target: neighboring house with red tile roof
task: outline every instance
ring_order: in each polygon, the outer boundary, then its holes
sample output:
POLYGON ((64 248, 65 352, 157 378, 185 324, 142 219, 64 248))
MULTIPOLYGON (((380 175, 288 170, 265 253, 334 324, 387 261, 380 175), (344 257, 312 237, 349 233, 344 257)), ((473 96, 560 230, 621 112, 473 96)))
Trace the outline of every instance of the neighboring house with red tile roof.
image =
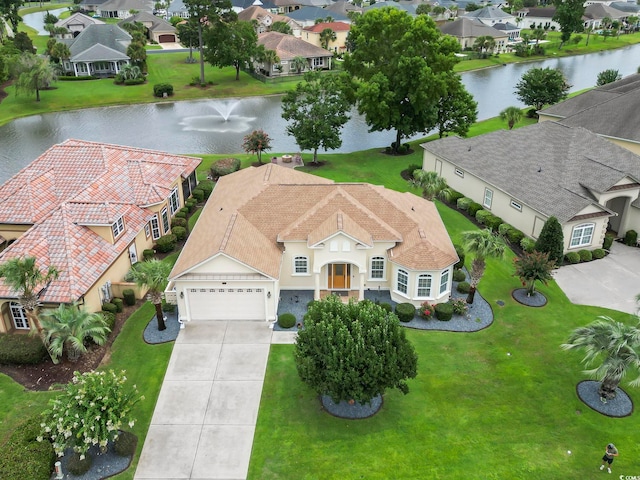
POLYGON ((321 38, 321 33, 326 29, 332 30, 336 36, 336 40, 329 41, 327 49, 332 52, 337 52, 341 53, 346 51, 346 42, 348 34, 350 30, 350 25, 343 22, 331 22, 327 23, 323 22, 310 26, 304 28, 301 37, 303 40, 323 49, 321 38))
POLYGON ((251 167, 220 178, 170 275, 170 283, 165 293, 167 300, 178 304, 181 320, 275 320, 280 296, 287 290, 312 290, 316 299, 329 292, 346 292, 359 300, 363 299, 365 290, 389 290, 393 301, 410 302, 417 306, 424 301, 440 302, 448 300, 451 290, 453 266, 459 259, 434 204, 411 193, 403 193, 364 183, 339 183, 273 164, 251 167))
MULTIPOLYGON (((142 257, 143 250, 153 248, 154 241, 170 231, 170 217, 183 205, 197 183, 195 171, 201 160, 157 151, 75 140, 68 140, 52 147, 0 187, 0 233, 9 245, 0 254, 0 264, 12 258, 30 256, 35 257, 39 268, 44 272, 51 265, 59 270, 59 278, 42 288, 39 299, 45 307, 66 303, 78 302, 91 311, 99 311, 103 303, 128 286, 121 282, 133 263, 142 257)), ((25 315, 17 303, 17 294, 0 281, 0 332, 27 330, 29 326, 25 315)))
POLYGON ((292 35, 296 37, 300 37, 301 31, 301 26, 294 20, 286 16, 275 14, 257 5, 254 5, 245 9, 238 13, 238 20, 251 22, 255 21, 256 33, 260 34, 271 30, 272 25, 277 22, 282 22, 291 27, 292 35))
POLYGON ((274 50, 279 58, 279 62, 255 62, 255 69, 269 76, 277 76, 300 73, 294 67, 291 61, 297 57, 301 57, 306 60, 307 64, 305 70, 330 69, 333 54, 327 50, 311 44, 299 38, 293 36, 275 32, 266 32, 258 35, 258 45, 263 45, 266 50, 274 50))

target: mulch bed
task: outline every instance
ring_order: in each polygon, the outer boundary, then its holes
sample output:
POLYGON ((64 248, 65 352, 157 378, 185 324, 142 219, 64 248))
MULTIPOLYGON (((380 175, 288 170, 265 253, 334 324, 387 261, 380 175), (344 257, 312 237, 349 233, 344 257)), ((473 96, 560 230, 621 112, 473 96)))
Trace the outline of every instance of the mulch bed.
POLYGON ((102 363, 106 363, 110 357, 111 346, 118 335, 124 324, 131 314, 141 306, 144 300, 140 300, 133 306, 125 306, 122 312, 116 315, 116 321, 113 329, 106 344, 102 346, 94 345, 88 348, 88 352, 80 357, 77 362, 71 362, 64 357, 57 366, 49 359, 34 365, 0 365, 0 372, 9 376, 28 390, 39 391, 49 390, 51 386, 65 384, 72 380, 75 371, 82 373, 93 371, 102 363))

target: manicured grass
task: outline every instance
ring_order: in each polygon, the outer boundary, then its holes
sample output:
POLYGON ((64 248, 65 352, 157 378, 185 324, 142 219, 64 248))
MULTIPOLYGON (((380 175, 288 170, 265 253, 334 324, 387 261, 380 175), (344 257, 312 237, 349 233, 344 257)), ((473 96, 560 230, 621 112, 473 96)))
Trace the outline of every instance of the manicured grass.
POLYGON ((51 392, 31 392, 27 391, 20 385, 4 374, 0 374, 0 446, 4 443, 15 427, 36 413, 44 410, 47 404, 48 400, 55 395, 51 392))
MULTIPOLYGON (((489 260, 486 273, 478 289, 494 308, 494 325, 477 333, 459 333, 406 330, 419 355, 418 377, 410 382, 411 391, 406 397, 394 390, 387 393, 382 411, 370 419, 354 421, 342 420, 323 412, 317 396, 298 379, 290 345, 272 345, 264 386, 248 479, 314 479, 465 478, 482 479, 495 478, 578 479, 591 478, 598 472, 602 447, 613 439, 622 452, 632 452, 625 458, 621 455, 614 466, 617 473, 631 472, 638 464, 633 454, 638 423, 637 414, 621 419, 608 418, 589 409, 576 397, 575 385, 584 378, 579 353, 559 349, 572 330, 605 313, 630 322, 630 316, 600 308, 572 305, 554 282, 540 289, 549 299, 547 307, 527 308, 512 300, 511 291, 521 285, 513 275, 512 252, 502 261, 489 260)), ((389 162, 408 163, 406 157, 365 161, 376 153, 365 152, 358 156, 343 156, 315 172, 337 180, 383 179, 386 186, 406 191, 407 183, 397 179, 401 167, 389 162)), ((438 208, 455 243, 462 231, 476 228, 458 212, 438 202, 438 208)), ((636 403, 640 400, 638 390, 622 385, 636 403)))

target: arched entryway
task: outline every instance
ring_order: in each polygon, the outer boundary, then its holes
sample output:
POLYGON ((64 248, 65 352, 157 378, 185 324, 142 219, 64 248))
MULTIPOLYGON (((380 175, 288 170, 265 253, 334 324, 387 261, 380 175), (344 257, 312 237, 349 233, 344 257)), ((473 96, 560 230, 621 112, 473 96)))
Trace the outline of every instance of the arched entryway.
POLYGON ((626 222, 626 214, 629 208, 630 198, 626 196, 622 196, 613 198, 607 201, 605 205, 608 209, 618 214, 609 218, 608 231, 614 232, 619 236, 625 233, 627 229, 626 222))

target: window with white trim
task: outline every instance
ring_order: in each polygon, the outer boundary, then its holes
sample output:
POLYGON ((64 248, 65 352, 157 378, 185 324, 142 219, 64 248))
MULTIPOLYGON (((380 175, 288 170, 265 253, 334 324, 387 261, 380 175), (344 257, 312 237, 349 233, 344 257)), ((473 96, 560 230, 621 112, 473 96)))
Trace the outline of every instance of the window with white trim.
POLYGON ((313 67, 316 68, 323 67, 325 63, 324 58, 320 57, 318 58, 314 58, 313 61, 313 67))
POLYGON ((166 207, 162 209, 161 214, 163 229, 164 234, 168 234, 170 230, 170 226, 168 212, 167 207, 166 207))
POLYGON ((336 240, 332 240, 330 243, 330 251, 333 252, 337 252, 338 250, 338 243, 336 240))
POLYGON ((577 247, 589 245, 592 243, 593 234, 595 227, 595 223, 589 223, 587 224, 582 224, 574 227, 571 236, 570 247, 577 247))
POLYGON ((10 302, 10 309, 15 329, 26 330, 30 328, 27 316, 25 311, 23 307, 19 303, 15 302, 10 302))
POLYGON ((343 240, 342 251, 347 252, 351 251, 350 250, 350 245, 351 247, 350 241, 346 240, 343 240))
POLYGON ((422 274, 417 277, 417 297, 430 297, 431 295, 432 276, 428 274, 422 274))
POLYGON ((515 209, 519 211, 522 211, 522 206, 520 203, 516 202, 513 200, 510 201, 510 206, 515 209))
POLYGON ((170 211, 172 216, 178 211, 179 207, 179 201, 178 186, 174 187, 170 194, 168 202, 170 207, 170 211))
POLYGON ((120 216, 111 226, 114 239, 115 239, 123 233, 124 229, 124 221, 122 216, 120 216))
POLYGON ((483 203, 483 207, 484 206, 488 208, 491 208, 492 202, 493 191, 487 188, 485 188, 483 203))
POLYGON ((372 257, 370 263, 370 279, 385 279, 385 261, 384 257, 372 257))
POLYGON ((294 274, 307 274, 308 272, 308 257, 304 256, 297 256, 295 257, 294 258, 294 274))
POLYGON ((157 240, 161 235, 158 217, 156 213, 150 220, 152 236, 153 240, 157 240))
POLYGON ((443 272, 442 272, 440 280, 440 288, 439 293, 442 294, 446 292, 448 287, 449 281, 450 270, 449 269, 443 272))
POLYGON ((145 233, 146 238, 149 238, 151 234, 150 226, 148 222, 144 227, 145 233))
POLYGON ((456 167, 454 171, 456 175, 462 178, 464 178, 464 171, 461 170, 457 168, 456 167))
POLYGON ((408 273, 405 271, 401 269, 400 268, 397 272, 397 290, 402 293, 406 294, 408 291, 408 273))

